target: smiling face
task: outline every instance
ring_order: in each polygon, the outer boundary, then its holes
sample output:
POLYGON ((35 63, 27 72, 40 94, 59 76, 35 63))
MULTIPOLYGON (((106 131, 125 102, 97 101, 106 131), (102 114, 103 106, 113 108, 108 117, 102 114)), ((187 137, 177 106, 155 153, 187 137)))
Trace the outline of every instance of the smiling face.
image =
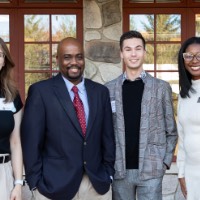
POLYGON ((129 38, 131 39, 126 39, 124 40, 121 52, 121 57, 123 60, 126 66, 126 70, 130 70, 141 71, 143 70, 143 65, 146 53, 142 40, 139 38, 129 38))
MULTIPOLYGON (((191 74, 193 80, 195 80, 200 79, 200 61, 194 56, 192 60, 190 61, 188 61, 184 60, 185 67, 187 71, 191 74)), ((185 53, 189 53, 193 55, 197 55, 197 53, 200 53, 200 44, 198 44, 194 43, 194 44, 189 45, 186 50, 185 53)))
POLYGON ((84 61, 84 55, 82 46, 78 41, 77 39, 73 38, 67 38, 62 41, 61 42, 58 47, 57 62, 59 66, 61 74, 71 82, 75 84, 77 84, 81 81, 84 69, 85 62, 84 61))

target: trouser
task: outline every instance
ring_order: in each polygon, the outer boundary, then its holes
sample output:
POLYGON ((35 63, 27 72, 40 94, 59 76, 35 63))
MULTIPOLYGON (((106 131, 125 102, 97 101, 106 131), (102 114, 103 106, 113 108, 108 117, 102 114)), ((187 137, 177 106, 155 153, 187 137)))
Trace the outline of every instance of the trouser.
MULTIPOLYGON (((5 163, 4 164, 4 160, 1 164, 0 162, 0 200, 10 200, 11 191, 12 191, 14 185, 12 184, 14 183, 13 174, 11 163, 11 161, 9 161, 5 163)), ((9 154, 0 154, 0 157, 4 157, 3 158, 7 155, 9 154)))
MULTIPOLYGON (((112 191, 110 187, 109 191, 106 194, 102 195, 98 194, 93 187, 87 175, 84 175, 78 191, 72 200, 112 200, 112 191)), ((43 196, 37 189, 33 191, 32 200, 51 200, 43 196)))
POLYGON ((146 180, 140 180, 139 177, 139 170, 127 170, 127 173, 126 178, 122 179, 118 179, 113 181, 113 200, 136 200, 134 199, 141 200, 162 200, 162 181, 163 177, 159 178, 152 179, 146 180))

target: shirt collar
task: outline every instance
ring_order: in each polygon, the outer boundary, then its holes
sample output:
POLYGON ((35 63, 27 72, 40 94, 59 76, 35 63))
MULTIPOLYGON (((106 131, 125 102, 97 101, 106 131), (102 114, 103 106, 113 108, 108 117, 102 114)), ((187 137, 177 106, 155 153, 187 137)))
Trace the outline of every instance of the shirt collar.
MULTIPOLYGON (((138 77, 133 81, 137 80, 142 79, 144 83, 144 79, 146 78, 146 72, 143 70, 139 76, 140 77, 138 77)), ((125 80, 129 80, 127 77, 126 70, 123 75, 123 83, 125 80)))
MULTIPOLYGON (((76 85, 80 93, 83 93, 85 90, 85 83, 84 85, 85 81, 84 77, 82 77, 82 81, 78 84, 76 85)), ((62 77, 63 79, 69 92, 70 92, 72 88, 72 87, 75 85, 63 76, 62 77)))

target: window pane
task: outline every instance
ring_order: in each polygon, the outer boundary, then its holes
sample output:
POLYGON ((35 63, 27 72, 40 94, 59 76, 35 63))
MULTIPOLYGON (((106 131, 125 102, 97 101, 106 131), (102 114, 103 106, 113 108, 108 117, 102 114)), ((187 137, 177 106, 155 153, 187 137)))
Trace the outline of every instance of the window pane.
POLYGON ((177 96, 179 93, 179 77, 178 72, 157 72, 157 77, 170 83, 170 84, 172 88, 173 94, 174 92, 177 96))
POLYGON ((56 61, 57 49, 58 44, 53 44, 52 47, 52 69, 55 70, 59 70, 58 66, 56 61))
POLYGON ((156 36, 156 40, 159 41, 181 41, 181 32, 180 15, 171 15, 165 14, 167 15, 157 15, 156 20, 156 29, 157 31, 156 36))
POLYGON ((25 40, 26 42, 35 41, 49 41, 49 15, 26 15, 24 16, 24 20, 25 28, 24 26, 25 36, 25 40))
POLYGON ((25 93, 27 97, 27 94, 29 86, 36 82, 41 81, 39 80, 44 80, 50 78, 50 73, 25 73, 25 93))
POLYGON ((154 3, 154 0, 130 0, 131 3, 154 3))
POLYGON ((178 2, 178 3, 182 1, 180 0, 156 0, 157 3, 174 3, 178 2))
POLYGON ((76 37, 76 15, 52 15, 52 41, 59 41, 64 38, 67 37, 76 37))
POLYGON ((172 3, 181 2, 181 0, 130 0, 131 3, 172 3))
POLYGON ((130 15, 130 23, 129 28, 130 26, 130 30, 137 30, 137 31, 141 32, 144 37, 146 41, 153 41, 154 39, 154 15, 144 15, 140 14, 138 15, 130 15))
POLYGON ((180 44, 159 44, 157 45, 156 56, 157 70, 178 70, 177 65, 177 59, 178 53, 180 46, 180 44))
POLYGON ((196 31, 195 35, 199 37, 200 35, 200 14, 196 14, 195 17, 195 25, 196 31))
POLYGON ((52 75, 52 77, 56 76, 59 72, 53 72, 52 75))
POLYGON ((25 3, 33 3, 38 2, 42 3, 49 2, 53 2, 60 3, 58 2, 71 3, 75 3, 78 1, 76 0, 25 0, 25 3))
POLYGON ((78 1, 76 0, 52 0, 52 2, 61 2, 72 3, 76 3, 78 1))
POLYGON ((173 101, 174 113, 176 117, 177 115, 177 105, 178 101, 179 87, 179 81, 178 81, 179 79, 178 72, 160 72, 162 73, 157 73, 157 77, 170 83, 170 84, 172 88, 172 97, 173 101))
POLYGON ((0 3, 10 3, 10 0, 0 0, 0 3))
POLYGON ((150 44, 146 44, 146 55, 145 62, 143 66, 144 68, 144 70, 154 70, 154 46, 150 44))
POLYGON ((28 70, 48 70, 50 69, 49 56, 49 45, 47 44, 26 44, 25 47, 25 69, 28 70))
POLYGON ((0 31, 0 36, 5 42, 9 42, 10 40, 9 24, 9 15, 0 15, 0 28, 1 26, 0 31))
POLYGON ((45 2, 49 2, 49 0, 25 0, 25 3, 32 3, 39 2, 44 3, 45 2))

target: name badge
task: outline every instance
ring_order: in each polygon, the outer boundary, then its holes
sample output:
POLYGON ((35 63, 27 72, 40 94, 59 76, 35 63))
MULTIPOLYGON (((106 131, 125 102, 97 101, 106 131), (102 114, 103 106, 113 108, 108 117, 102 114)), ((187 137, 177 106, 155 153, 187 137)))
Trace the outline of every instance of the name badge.
POLYGON ((0 110, 9 111, 16 112, 16 109, 13 102, 4 102, 5 98, 0 98, 0 110))
POLYGON ((115 101, 111 101, 112 114, 113 113, 117 112, 116 111, 116 106, 115 101))

